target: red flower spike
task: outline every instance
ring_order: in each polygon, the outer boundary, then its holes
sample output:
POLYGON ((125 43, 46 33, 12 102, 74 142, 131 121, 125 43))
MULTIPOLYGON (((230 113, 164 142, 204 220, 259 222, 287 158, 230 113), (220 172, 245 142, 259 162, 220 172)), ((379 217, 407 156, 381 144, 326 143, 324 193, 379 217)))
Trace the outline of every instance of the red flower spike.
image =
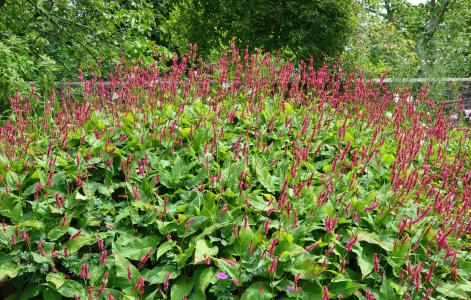
POLYGON ((70 237, 70 240, 73 241, 77 239, 81 234, 82 231, 80 230, 78 230, 75 234, 70 237))
POLYGON ((81 270, 80 275, 83 279, 87 280, 91 277, 89 277, 88 264, 84 263, 81 266, 81 270))
POLYGON ((129 281, 131 281, 133 277, 130 269, 130 266, 128 266, 127 269, 127 277, 129 281))
POLYGON ((379 260, 377 254, 378 253, 374 253, 373 261, 374 267, 375 272, 379 273, 380 266, 379 264, 379 260))
POLYGON ((328 289, 327 286, 323 286, 322 300, 330 300, 328 293, 328 289))

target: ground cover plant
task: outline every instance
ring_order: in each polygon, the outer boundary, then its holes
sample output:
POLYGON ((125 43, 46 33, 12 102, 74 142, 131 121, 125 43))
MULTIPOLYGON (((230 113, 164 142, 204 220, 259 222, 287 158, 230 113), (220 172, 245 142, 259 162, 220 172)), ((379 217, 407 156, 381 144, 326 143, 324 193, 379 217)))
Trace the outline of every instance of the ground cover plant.
POLYGON ((174 61, 170 72, 160 72, 156 65, 117 65, 108 86, 97 76, 84 81, 83 95, 72 97, 70 91, 41 96, 34 92, 10 98, 12 112, 0 130, 0 293, 4 299, 61 298, 87 299, 466 299, 471 297, 470 220, 471 208, 469 128, 455 127, 434 100, 427 97, 426 88, 413 101, 405 90, 398 99, 385 85, 366 80, 359 74, 344 74, 340 65, 315 69, 312 61, 295 66, 267 53, 250 56, 235 49, 212 64, 197 60, 194 46, 188 55, 174 61))

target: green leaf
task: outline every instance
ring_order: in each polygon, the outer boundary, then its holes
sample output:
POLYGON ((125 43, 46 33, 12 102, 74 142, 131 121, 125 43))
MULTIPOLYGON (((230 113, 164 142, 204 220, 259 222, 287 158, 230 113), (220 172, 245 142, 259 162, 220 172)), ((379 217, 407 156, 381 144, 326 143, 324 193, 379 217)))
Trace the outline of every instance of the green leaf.
POLYGON ((209 247, 209 242, 201 239, 196 242, 196 245, 194 257, 194 264, 199 264, 197 263, 203 262, 206 257, 209 256, 211 257, 216 255, 218 252, 218 248, 217 246, 213 247, 209 247))
POLYGON ((261 165, 258 161, 254 159, 254 163, 256 175, 258 180, 262 186, 270 192, 275 192, 275 185, 274 185, 272 177, 267 167, 263 165, 261 165))
POLYGON ((49 288, 46 288, 43 292, 43 299, 46 300, 61 300, 62 298, 61 294, 60 294, 53 290, 49 288))
POLYGON ((17 224, 21 222, 23 217, 23 212, 21 203, 19 203, 15 205, 11 212, 12 223, 15 224, 17 224))
POLYGON ((469 299, 471 295, 471 291, 470 288, 465 285, 460 284, 456 283, 455 284, 447 283, 441 283, 436 289, 436 291, 443 295, 448 299, 448 298, 469 299))
POLYGON ((112 186, 108 185, 99 184, 98 189, 97 189, 99 193, 105 196, 110 197, 111 197, 112 193, 114 192, 114 188, 112 186))
POLYGON ((254 234, 252 230, 249 227, 246 229, 241 228, 235 242, 234 246, 237 253, 242 256, 245 253, 247 253, 250 243, 253 239, 254 238, 254 234))
POLYGON ((89 197, 94 195, 100 185, 100 184, 94 181, 88 180, 84 182, 82 187, 85 195, 89 197))
POLYGON ((208 284, 213 284, 217 282, 217 280, 215 276, 216 273, 213 267, 208 267, 199 273, 198 282, 198 287, 200 292, 204 295, 205 295, 206 288, 210 285, 208 284))
POLYGON ((46 281, 51 283, 55 285, 53 286, 57 289, 61 288, 65 281, 65 277, 63 273, 56 273, 50 272, 52 273, 48 273, 46 277, 46 281))
POLYGON ((396 244, 392 251, 388 253, 388 255, 386 259, 391 266, 392 266, 394 275, 398 277, 401 270, 401 267, 405 264, 411 247, 411 239, 407 239, 404 243, 396 243, 396 244))
POLYGON ((0 280, 15 278, 18 274, 20 267, 16 264, 12 262, 5 262, 7 263, 2 263, 0 266, 0 280))
POLYGON ((54 241, 61 237, 68 232, 69 228, 69 226, 56 226, 47 233, 47 236, 49 240, 54 241))
POLYGON ((307 255, 304 256, 297 259, 290 271, 295 277, 298 274, 300 274, 300 278, 308 280, 311 279, 318 277, 318 276, 323 270, 322 266, 316 263, 314 259, 307 255))
POLYGON ((176 241, 168 241, 159 246, 156 257, 157 260, 164 254, 168 251, 172 249, 176 244, 176 241))
POLYGON ((149 235, 144 238, 139 238, 128 235, 123 235, 115 242, 117 250, 121 256, 134 260, 138 260, 142 258, 149 251, 155 248, 159 241, 159 238, 155 235, 149 235))
POLYGON ((38 220, 30 220, 22 222, 16 225, 19 227, 25 227, 40 228, 44 228, 45 226, 46 225, 42 222, 38 220))
POLYGON ((263 282, 259 281, 253 283, 245 290, 240 299, 243 300, 260 300, 271 299, 276 296, 271 292, 271 288, 269 283, 264 281, 263 282))
POLYGON ((63 285, 56 291, 60 294, 65 297, 67 297, 71 298, 75 295, 76 295, 82 298, 85 298, 86 296, 85 288, 79 282, 72 280, 65 280, 63 285))
POLYGON ((19 297, 18 300, 24 300, 35 299, 35 297, 39 296, 41 293, 46 287, 42 285, 38 285, 33 283, 29 283, 26 288, 24 288, 19 297))
POLYGON ((217 214, 218 214, 217 207, 215 204, 215 200, 216 196, 212 192, 208 191, 204 193, 203 202, 203 207, 201 213, 202 216, 216 218, 217 214))
POLYGON ((170 273, 170 279, 174 279, 178 277, 180 273, 175 267, 167 265, 168 266, 156 267, 148 271, 144 274, 144 279, 151 284, 160 284, 164 282, 168 273, 170 273))
POLYGON ((458 266, 457 271, 459 275, 465 278, 471 276, 471 261, 468 260, 458 264, 458 266))
POLYGON ((127 276, 128 267, 134 279, 141 275, 140 274, 137 268, 129 262, 126 258, 122 257, 118 251, 117 252, 115 243, 112 243, 112 249, 114 258, 114 262, 116 267, 116 276, 118 280, 117 281, 116 286, 121 287, 128 287, 132 286, 132 282, 129 281, 127 277, 127 276))
POLYGON ((380 298, 383 299, 390 299, 392 300, 397 299, 399 298, 394 291, 393 287, 392 287, 389 279, 385 277, 382 280, 382 284, 380 290, 380 298))
POLYGON ((192 290, 194 285, 194 281, 186 277, 181 277, 177 282, 172 285, 170 299, 173 300, 182 300, 185 295, 189 296, 192 290))
POLYGON ((216 266, 231 277, 233 278, 237 278, 237 268, 231 265, 224 260, 222 259, 215 259, 215 262, 216 266))
POLYGON ((372 251, 368 246, 362 247, 357 243, 352 250, 352 252, 356 253, 357 261, 358 264, 360 268, 362 276, 362 279, 372 272, 374 268, 373 261, 373 255, 374 255, 372 251))
POLYGON ((393 250, 393 241, 391 238, 387 237, 381 237, 376 233, 369 232, 363 231, 361 231, 357 233, 359 242, 360 241, 364 241, 369 243, 378 245, 382 248, 387 251, 389 251, 393 250))
POLYGON ((314 282, 307 282, 303 287, 303 295, 302 299, 305 300, 317 299, 321 299, 323 294, 322 286, 316 281, 314 282))
POLYGON ((346 281, 340 281, 331 283, 328 287, 329 292, 330 292, 338 296, 342 295, 343 297, 347 297, 351 295, 366 285, 362 284, 348 280, 344 280, 346 281))
POLYGON ((80 236, 78 237, 74 240, 70 240, 65 244, 71 253, 77 252, 79 250, 84 246, 94 244, 96 241, 96 239, 90 235, 86 234, 84 236, 80 236))

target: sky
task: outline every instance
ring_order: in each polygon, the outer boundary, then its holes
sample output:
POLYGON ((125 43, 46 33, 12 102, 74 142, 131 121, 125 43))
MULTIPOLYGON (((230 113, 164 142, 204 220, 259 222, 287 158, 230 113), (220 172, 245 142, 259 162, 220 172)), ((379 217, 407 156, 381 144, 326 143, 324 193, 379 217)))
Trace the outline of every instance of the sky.
POLYGON ((407 0, 407 2, 412 3, 410 4, 416 5, 422 3, 424 3, 428 0, 407 0))

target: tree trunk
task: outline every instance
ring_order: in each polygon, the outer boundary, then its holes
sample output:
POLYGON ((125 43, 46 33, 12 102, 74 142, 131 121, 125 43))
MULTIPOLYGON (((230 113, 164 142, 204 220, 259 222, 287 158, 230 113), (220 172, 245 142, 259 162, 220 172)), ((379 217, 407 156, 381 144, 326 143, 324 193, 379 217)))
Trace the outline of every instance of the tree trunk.
POLYGON ((451 0, 443 0, 438 7, 436 0, 431 0, 430 3, 431 8, 430 9, 430 14, 427 29, 425 33, 416 41, 417 45, 417 53, 421 61, 421 66, 426 67, 429 63, 427 57, 426 49, 428 48, 428 44, 433 38, 437 29, 439 24, 443 21, 445 13, 447 10, 451 0))

